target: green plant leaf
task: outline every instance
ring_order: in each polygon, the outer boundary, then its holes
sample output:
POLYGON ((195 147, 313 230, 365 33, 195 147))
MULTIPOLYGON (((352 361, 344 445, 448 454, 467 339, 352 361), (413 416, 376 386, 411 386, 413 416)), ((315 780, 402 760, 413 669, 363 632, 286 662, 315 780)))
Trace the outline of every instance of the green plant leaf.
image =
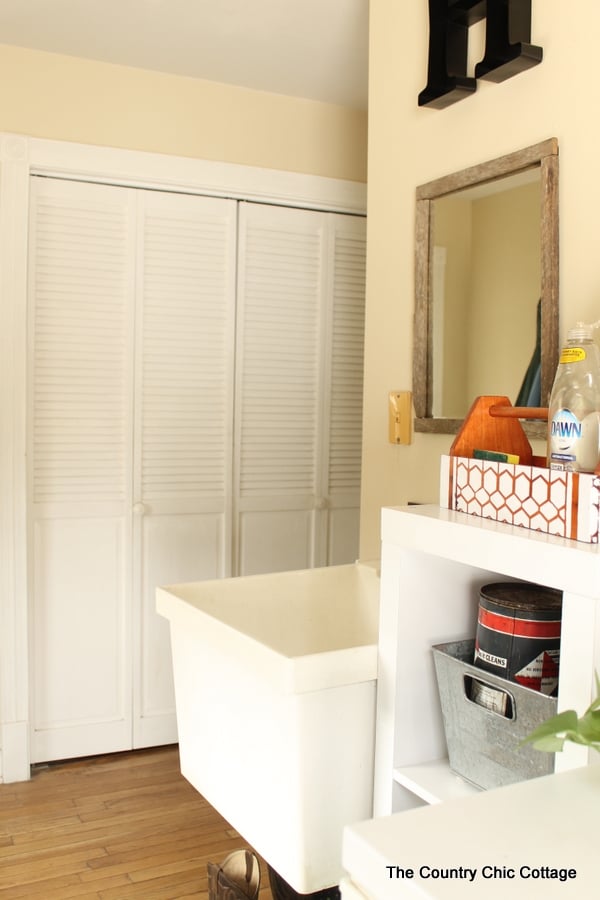
POLYGON ((588 746, 600 752, 600 677, 595 670, 596 696, 580 719, 574 710, 567 710, 556 715, 547 720, 529 734, 518 746, 530 743, 537 749, 546 752, 558 752, 563 750, 565 741, 570 741, 577 744, 588 746))
MULTIPOLYGON (((564 737, 558 737, 554 735, 547 735, 549 736, 539 738, 532 741, 533 747, 539 751, 552 753, 553 752, 562 752, 566 738, 564 737)), ((525 743, 528 741, 524 741, 521 743, 525 743)))
POLYGON ((597 696, 592 702, 588 708, 589 709, 585 712, 596 712, 600 710, 600 696, 597 696))
POLYGON ((589 706, 584 715, 590 712, 600 711, 600 677, 597 671, 595 671, 596 697, 592 701, 589 706))
POLYGON ((589 743, 600 742, 600 713, 594 711, 590 712, 588 711, 582 718, 578 720, 578 731, 581 736, 586 739, 589 743))

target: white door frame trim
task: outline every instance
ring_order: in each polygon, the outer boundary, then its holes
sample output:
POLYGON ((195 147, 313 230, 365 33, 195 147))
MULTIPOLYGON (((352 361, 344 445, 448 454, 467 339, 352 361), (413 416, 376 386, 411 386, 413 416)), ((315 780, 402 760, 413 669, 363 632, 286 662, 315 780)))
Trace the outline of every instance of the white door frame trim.
POLYGON ((29 721, 30 717, 29 660, 27 469, 26 451, 27 285, 29 202, 29 178, 33 174, 217 196, 364 215, 366 211, 366 184, 330 178, 131 150, 100 147, 34 138, 18 134, 0 133, 0 781, 13 782, 30 778, 29 721))

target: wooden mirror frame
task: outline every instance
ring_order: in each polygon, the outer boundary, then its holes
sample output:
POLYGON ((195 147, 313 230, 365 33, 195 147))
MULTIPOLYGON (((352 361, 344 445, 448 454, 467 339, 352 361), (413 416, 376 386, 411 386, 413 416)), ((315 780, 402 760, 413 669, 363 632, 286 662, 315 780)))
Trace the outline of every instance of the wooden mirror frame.
MULTIPOLYGON (((558 362, 558 279, 559 271, 558 158, 558 142, 554 137, 543 142, 419 186, 416 191, 415 266, 415 300, 413 350, 413 399, 415 414, 415 432, 456 434, 463 419, 437 418, 432 416, 433 365, 432 352, 432 299, 433 259, 432 246, 433 202, 437 199, 461 190, 497 180, 528 169, 539 167, 541 184, 541 405, 547 405, 558 362)), ((545 424, 525 422, 525 429, 531 437, 546 438, 545 424)))

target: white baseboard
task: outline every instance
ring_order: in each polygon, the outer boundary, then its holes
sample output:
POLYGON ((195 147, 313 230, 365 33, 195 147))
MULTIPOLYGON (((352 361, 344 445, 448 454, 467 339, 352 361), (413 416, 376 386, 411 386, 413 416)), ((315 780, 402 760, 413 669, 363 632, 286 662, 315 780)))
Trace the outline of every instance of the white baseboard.
POLYGON ((2 726, 1 737, 2 748, 0 752, 0 782, 7 783, 29 780, 31 775, 29 759, 29 727, 27 722, 18 722, 14 723, 6 723, 2 726))

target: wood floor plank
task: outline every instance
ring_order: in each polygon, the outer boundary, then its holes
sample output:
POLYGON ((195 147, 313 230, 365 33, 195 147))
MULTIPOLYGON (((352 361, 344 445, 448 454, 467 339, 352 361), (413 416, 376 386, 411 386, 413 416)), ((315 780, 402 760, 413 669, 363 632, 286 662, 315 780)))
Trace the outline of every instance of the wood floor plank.
POLYGON ((122 898, 127 897, 127 891, 131 884, 126 875, 122 875, 104 879, 100 879, 91 886, 75 876, 42 879, 38 881, 29 881, 0 892, 1 900, 70 900, 75 897, 79 900, 88 900, 88 898, 97 898, 100 890, 109 889, 120 889, 122 898))
MULTIPOLYGON (((230 851, 248 846, 241 837, 195 790, 180 774, 177 747, 166 747, 35 767, 30 782, 0 786, 0 900, 178 900, 207 898, 207 862, 221 862, 230 851)), ((261 860, 262 881, 259 900, 271 900, 266 864, 261 860)))

